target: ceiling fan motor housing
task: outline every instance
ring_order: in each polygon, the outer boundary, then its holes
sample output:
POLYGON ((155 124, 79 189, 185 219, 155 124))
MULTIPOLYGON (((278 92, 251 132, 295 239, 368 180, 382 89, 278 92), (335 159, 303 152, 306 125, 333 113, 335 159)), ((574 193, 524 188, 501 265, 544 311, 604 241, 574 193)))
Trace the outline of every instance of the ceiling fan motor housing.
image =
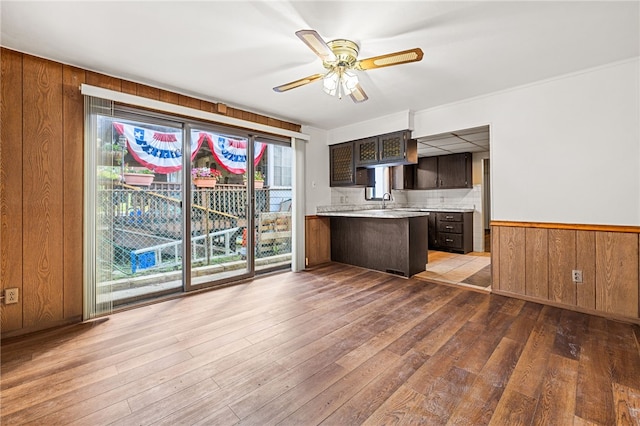
POLYGON ((351 68, 355 65, 359 51, 359 47, 355 42, 344 39, 337 39, 328 42, 327 44, 331 50, 335 55, 337 59, 335 62, 331 62, 323 61, 323 66, 327 69, 332 69, 337 66, 348 68, 351 68))

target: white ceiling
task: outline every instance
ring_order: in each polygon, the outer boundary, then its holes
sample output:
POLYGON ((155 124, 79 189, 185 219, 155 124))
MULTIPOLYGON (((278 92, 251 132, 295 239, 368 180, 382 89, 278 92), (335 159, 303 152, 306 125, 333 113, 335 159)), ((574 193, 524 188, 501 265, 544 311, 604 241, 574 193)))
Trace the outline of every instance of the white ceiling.
POLYGON ((1 24, 0 42, 5 47, 103 73, 307 125, 327 130, 401 111, 416 111, 640 55, 640 10, 638 1, 565 1, 506 2, 398 1, 289 1, 109 2, 5 1, 0 2, 1 24), (421 62, 359 72, 360 81, 370 100, 356 105, 348 97, 341 100, 325 95, 320 81, 283 93, 273 92, 272 87, 323 71, 321 61, 293 34, 300 29, 315 29, 324 39, 347 38, 360 44, 360 59, 420 46, 425 55, 421 62))

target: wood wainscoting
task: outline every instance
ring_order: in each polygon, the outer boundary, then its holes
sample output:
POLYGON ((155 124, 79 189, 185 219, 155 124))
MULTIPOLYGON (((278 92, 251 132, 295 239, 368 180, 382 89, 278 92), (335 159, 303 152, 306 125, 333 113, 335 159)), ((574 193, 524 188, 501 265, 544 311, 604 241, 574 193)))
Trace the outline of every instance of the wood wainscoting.
POLYGON ((493 221, 492 226, 492 260, 493 292, 593 314, 640 323, 640 282, 639 241, 640 227, 622 226, 582 225, 493 221), (582 270, 583 283, 573 283, 572 270, 582 270))

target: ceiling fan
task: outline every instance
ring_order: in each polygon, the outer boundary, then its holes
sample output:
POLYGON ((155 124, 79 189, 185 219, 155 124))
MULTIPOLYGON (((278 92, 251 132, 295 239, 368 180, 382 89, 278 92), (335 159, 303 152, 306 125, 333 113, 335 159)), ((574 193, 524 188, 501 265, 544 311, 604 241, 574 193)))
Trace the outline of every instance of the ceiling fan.
POLYGON ((362 71, 407 63, 420 61, 423 57, 423 53, 420 48, 416 48, 358 60, 359 47, 355 42, 344 39, 338 39, 327 42, 314 30, 300 30, 295 33, 322 61, 323 65, 328 71, 323 74, 316 74, 272 88, 277 92, 282 92, 308 84, 319 79, 323 79, 323 87, 325 92, 332 96, 336 96, 340 99, 348 94, 354 102, 358 103, 366 101, 368 97, 360 85, 357 76, 353 71, 362 71))

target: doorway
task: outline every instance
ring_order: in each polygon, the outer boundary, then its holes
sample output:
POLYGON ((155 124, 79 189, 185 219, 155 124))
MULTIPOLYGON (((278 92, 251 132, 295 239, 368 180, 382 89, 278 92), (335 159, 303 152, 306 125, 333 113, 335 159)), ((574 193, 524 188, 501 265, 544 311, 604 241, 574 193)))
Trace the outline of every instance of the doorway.
POLYGON ((428 136, 417 139, 424 147, 418 149, 419 155, 431 156, 452 153, 470 152, 472 156, 472 188, 442 189, 421 192, 419 197, 411 195, 410 201, 425 203, 427 207, 432 206, 445 208, 449 206, 473 210, 473 251, 465 254, 443 251, 429 250, 425 273, 417 274, 419 278, 486 291, 490 291, 491 282, 491 242, 490 229, 491 205, 490 135, 490 125, 476 127, 428 136))

